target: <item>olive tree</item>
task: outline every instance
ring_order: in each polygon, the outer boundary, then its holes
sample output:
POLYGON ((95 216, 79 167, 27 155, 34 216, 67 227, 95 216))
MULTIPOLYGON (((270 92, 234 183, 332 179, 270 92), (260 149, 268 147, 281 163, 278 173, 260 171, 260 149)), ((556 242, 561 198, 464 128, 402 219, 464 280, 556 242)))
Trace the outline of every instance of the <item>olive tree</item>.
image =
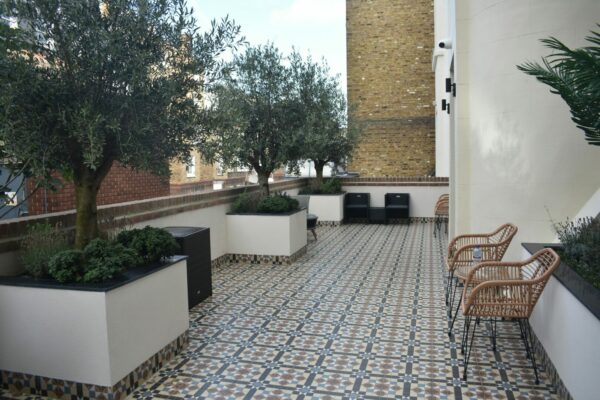
POLYGON ((214 23, 206 33, 201 32, 184 0, 14 0, 0 2, 0 14, 14 22, 15 27, 7 29, 5 24, 0 37, 0 143, 4 157, 28 163, 28 173, 33 179, 44 181, 55 171, 74 183, 76 194, 76 247, 81 248, 98 234, 96 196, 103 180, 115 162, 137 169, 141 169, 168 176, 168 162, 172 159, 186 160, 199 127, 204 123, 199 105, 206 81, 213 78, 219 64, 215 58, 223 51, 240 43, 238 25, 226 18, 214 23))
POLYGON ((323 182, 323 168, 329 163, 342 164, 351 157, 352 151, 357 142, 360 132, 358 125, 353 124, 354 129, 348 129, 347 116, 347 105, 345 96, 341 89, 338 77, 331 75, 329 68, 325 61, 319 63, 313 62, 310 57, 304 59, 295 51, 290 57, 290 62, 295 89, 302 109, 302 122, 300 134, 296 136, 294 151, 299 159, 312 161, 315 167, 316 177, 313 185, 320 186, 323 182))
POLYGON ((208 125, 211 129, 206 132, 210 145, 203 148, 206 157, 210 160, 218 159, 227 167, 250 167, 257 173, 262 195, 269 195, 268 179, 273 171, 287 164, 290 159, 290 149, 301 122, 301 109, 295 91, 290 68, 285 65, 283 55, 271 43, 263 46, 248 47, 244 53, 235 56, 228 68, 230 72, 213 89, 210 107, 206 110, 212 122, 208 125))

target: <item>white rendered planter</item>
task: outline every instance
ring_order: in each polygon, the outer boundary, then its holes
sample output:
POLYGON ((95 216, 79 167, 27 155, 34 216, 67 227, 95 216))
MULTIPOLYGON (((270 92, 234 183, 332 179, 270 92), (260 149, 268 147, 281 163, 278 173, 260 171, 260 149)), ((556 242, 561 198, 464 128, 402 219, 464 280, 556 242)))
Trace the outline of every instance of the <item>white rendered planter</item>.
MULTIPOLYGON (((116 287, 92 291, 47 287, 22 286, 0 282, 0 369, 5 383, 17 373, 63 380, 66 388, 60 388, 63 392, 74 383, 83 383, 89 391, 92 386, 100 386, 109 392, 119 391, 126 392, 131 391, 131 382, 138 380, 144 371, 138 370, 143 364, 146 372, 153 369, 150 358, 160 353, 158 359, 167 355, 169 346, 183 347, 187 342, 187 331, 189 326, 188 309, 186 260, 178 256, 173 263, 148 274, 142 274, 136 279, 116 287)), ((58 390, 46 387, 37 390, 58 390)))
POLYGON ((305 252, 307 243, 307 210, 302 210, 288 214, 227 214, 228 250, 234 261, 290 262, 305 252))
POLYGON ((340 194, 334 195, 319 195, 311 194, 309 204, 309 213, 316 215, 318 218, 318 222, 323 222, 335 225, 341 224, 344 218, 344 193, 340 194))
MULTIPOLYGON (((563 385, 574 399, 588 399, 597 398, 600 391, 600 382, 597 378, 600 367, 600 347, 597 342, 600 337, 600 319, 583 303, 575 296, 572 290, 579 292, 577 281, 582 278, 571 279, 561 265, 550 279, 530 317, 530 322, 537 339, 541 344, 555 371, 550 370, 550 375, 557 374, 562 382, 558 384, 560 393, 563 385), (562 283, 562 278, 567 284, 562 283)), ((592 296, 592 300, 589 305, 598 311, 598 299, 593 299, 592 290, 587 290, 586 297, 592 296)), ((530 248, 531 252, 524 248, 523 257, 528 259, 536 248, 530 248)))

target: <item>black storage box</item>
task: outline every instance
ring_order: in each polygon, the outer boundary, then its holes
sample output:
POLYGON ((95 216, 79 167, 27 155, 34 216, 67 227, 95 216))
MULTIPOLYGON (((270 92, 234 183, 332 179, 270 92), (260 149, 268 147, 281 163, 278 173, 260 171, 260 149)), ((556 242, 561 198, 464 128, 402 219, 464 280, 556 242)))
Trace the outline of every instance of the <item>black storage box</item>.
POLYGON ((188 256, 187 263, 188 299, 188 303, 190 309, 208 297, 212 295, 211 260, 210 243, 210 229, 201 227, 167 227, 166 230, 175 238, 181 249, 180 254, 188 256))

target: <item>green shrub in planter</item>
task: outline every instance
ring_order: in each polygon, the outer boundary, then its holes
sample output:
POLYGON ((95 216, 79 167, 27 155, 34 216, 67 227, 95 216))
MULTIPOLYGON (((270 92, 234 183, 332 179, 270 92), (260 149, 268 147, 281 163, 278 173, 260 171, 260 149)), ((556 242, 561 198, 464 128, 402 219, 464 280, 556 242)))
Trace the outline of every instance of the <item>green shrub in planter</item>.
POLYGON ((337 178, 329 179, 319 186, 315 187, 311 186, 303 188, 298 193, 302 195, 319 194, 342 194, 342 185, 341 181, 337 178))
POLYGON ((321 185, 321 193, 324 194, 338 194, 342 193, 342 186, 341 181, 337 178, 331 178, 321 185))
POLYGON ((249 193, 244 191, 232 204, 232 211, 235 213, 247 213, 256 212, 258 204, 262 198, 261 194, 258 192, 249 193))
POLYGON ((49 262, 49 275, 60 283, 73 282, 81 280, 81 275, 83 274, 84 262, 85 264, 84 253, 80 250, 66 250, 52 257, 49 262))
POLYGON ((257 207, 257 211, 261 213, 284 213, 294 211, 299 209, 299 204, 297 200, 291 198, 285 194, 275 194, 264 198, 259 202, 257 207))
POLYGON ((146 264, 157 262, 164 258, 172 256, 178 251, 179 247, 173 236, 163 229, 147 226, 142 229, 135 229, 123 231, 118 234, 116 238, 116 242, 129 249, 131 249, 140 257, 142 262, 146 264))
POLYGON ((54 227, 47 223, 37 223, 29 226, 26 234, 21 243, 21 260, 28 274, 36 278, 42 278, 48 275, 49 261, 55 255, 69 248, 69 243, 67 235, 58 226, 54 227))
POLYGON ((559 254, 564 262, 577 272, 580 276, 593 285, 600 289, 600 219, 588 217, 586 218, 581 218, 575 221, 569 221, 562 223, 555 223, 554 227, 564 248, 559 254))
POLYGON ((86 283, 91 282, 99 282, 111 279, 123 272, 126 268, 139 265, 140 259, 134 250, 127 248, 119 243, 114 243, 100 239, 94 239, 84 248, 83 252, 85 260, 83 271, 82 282, 86 283))

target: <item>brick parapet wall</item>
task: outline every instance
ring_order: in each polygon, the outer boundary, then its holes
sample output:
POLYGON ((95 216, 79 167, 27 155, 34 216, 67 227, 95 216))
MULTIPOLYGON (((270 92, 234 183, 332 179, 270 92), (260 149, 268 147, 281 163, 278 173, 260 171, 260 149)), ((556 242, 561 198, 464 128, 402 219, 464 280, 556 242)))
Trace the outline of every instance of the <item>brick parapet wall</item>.
POLYGON ((342 179, 342 185, 345 186, 449 186, 449 179, 445 177, 416 176, 417 177, 366 177, 346 178, 342 179))
POLYGON ((359 146, 355 149, 349 169, 358 172, 363 176, 381 177, 386 176, 428 175, 435 169, 434 75, 431 69, 431 57, 433 46, 433 2, 429 0, 347 0, 347 40, 348 98, 354 121, 363 127, 363 135, 359 146))
POLYGON ((218 181, 223 181, 223 188, 226 188, 240 185, 244 185, 246 180, 244 176, 241 177, 231 178, 218 179, 214 179, 191 183, 175 184, 171 182, 170 191, 170 195, 175 195, 195 192, 200 191, 213 190, 213 182, 218 181))
MULTIPOLYGON (((243 191, 251 192, 260 190, 258 185, 227 189, 216 191, 178 195, 100 206, 98 210, 98 217, 99 221, 113 220, 113 224, 121 222, 123 225, 139 223, 184 212, 233 202, 243 191)), ((27 230, 27 226, 34 223, 47 222, 52 225, 59 225, 67 231, 73 231, 75 224, 75 210, 61 212, 15 219, 0 221, 0 253, 10 251, 18 250, 20 241, 27 230)), ((308 180, 304 178, 299 178, 272 183, 270 187, 274 191, 288 190, 307 186, 308 180)))
MULTIPOLYGON (((98 194, 97 201, 98 205, 105 205, 145 199, 166 196, 170 193, 169 181, 146 171, 135 171, 115 163, 103 181, 98 194)), ((75 208, 75 188, 73 184, 59 178, 63 185, 56 192, 49 190, 39 189, 28 198, 27 203, 29 215, 39 215, 70 210, 75 208)), ((30 180, 27 184, 28 194, 33 190, 33 184, 30 180)))

